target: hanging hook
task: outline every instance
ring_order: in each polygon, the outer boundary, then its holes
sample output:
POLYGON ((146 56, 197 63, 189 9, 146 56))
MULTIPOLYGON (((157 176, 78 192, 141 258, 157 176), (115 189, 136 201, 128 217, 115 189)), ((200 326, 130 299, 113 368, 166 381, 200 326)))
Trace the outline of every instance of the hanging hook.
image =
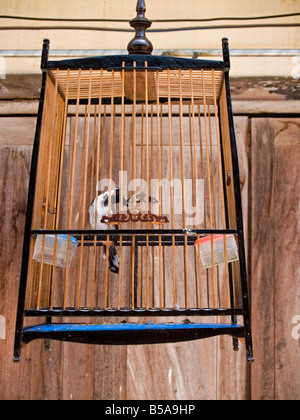
POLYGON ((52 212, 49 205, 47 210, 48 212, 49 213, 53 215, 55 215, 57 213, 57 209, 55 208, 52 212))
MULTIPOLYGON (((48 206, 47 210, 49 214, 55 215, 57 213, 57 209, 55 208, 54 207, 53 212, 51 209, 49 205, 48 206)), ((44 198, 42 206, 42 208, 45 208, 46 206, 46 198, 44 198)))
POLYGON ((230 186, 231 185, 232 175, 231 177, 231 173, 229 170, 227 173, 227 186, 230 186))

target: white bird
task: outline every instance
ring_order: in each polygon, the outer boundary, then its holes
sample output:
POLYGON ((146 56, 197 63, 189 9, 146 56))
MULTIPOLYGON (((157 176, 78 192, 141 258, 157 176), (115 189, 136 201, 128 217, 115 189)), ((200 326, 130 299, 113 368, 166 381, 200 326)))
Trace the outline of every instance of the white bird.
MULTIPOLYGON (((89 209, 90 223, 92 230, 108 230, 108 225, 101 222, 103 216, 108 216, 109 212, 109 198, 110 194, 107 190, 106 192, 100 195, 93 200, 89 209), (95 213, 97 208, 97 214, 95 213)), ((119 273, 119 256, 116 249, 114 242, 110 241, 106 242, 103 242, 104 246, 104 253, 103 257, 106 258, 106 247, 109 246, 108 259, 108 265, 111 272, 115 273, 119 273)), ((111 191, 111 209, 110 213, 114 215, 115 209, 114 205, 119 202, 119 188, 111 191)))

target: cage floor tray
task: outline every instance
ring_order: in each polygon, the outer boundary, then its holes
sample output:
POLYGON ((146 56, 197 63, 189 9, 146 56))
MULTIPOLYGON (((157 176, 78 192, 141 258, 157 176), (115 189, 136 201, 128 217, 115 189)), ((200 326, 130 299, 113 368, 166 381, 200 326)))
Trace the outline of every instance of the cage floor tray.
POLYGON ((244 336, 244 328, 236 324, 215 324, 193 323, 188 324, 166 323, 155 324, 153 323, 146 323, 140 324, 136 323, 106 324, 63 324, 45 324, 23 328, 23 340, 26 344, 35 339, 49 339, 76 342, 82 343, 124 345, 127 344, 142 344, 161 343, 185 341, 195 340, 224 334, 239 338, 244 336))

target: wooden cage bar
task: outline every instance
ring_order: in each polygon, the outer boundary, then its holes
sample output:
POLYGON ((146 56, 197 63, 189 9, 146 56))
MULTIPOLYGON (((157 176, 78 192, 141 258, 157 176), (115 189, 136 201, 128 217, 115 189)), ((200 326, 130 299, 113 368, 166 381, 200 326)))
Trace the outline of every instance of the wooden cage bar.
MULTIPOLYGON (((228 111, 228 89, 224 62, 131 56, 118 57, 49 62, 45 64, 39 119, 38 137, 30 193, 32 212, 25 238, 29 252, 23 261, 23 287, 19 305, 18 326, 22 317, 46 316, 48 320, 58 316, 135 316, 228 316, 232 318, 231 328, 237 328, 234 337, 246 336, 244 328, 237 326, 237 316, 249 316, 241 292, 241 260, 231 261, 227 249, 227 235, 234 235, 240 254, 243 250, 243 240, 237 220, 237 178, 233 175, 238 168, 232 154, 232 136, 228 111), (99 211, 96 204, 94 220, 89 219, 89 210, 93 199, 109 191, 106 217, 100 220, 105 229, 97 229, 99 211), (203 266, 200 241, 206 236, 209 242, 212 266, 208 268, 203 266), (218 266, 214 246, 216 235, 222 235, 225 261, 218 266), (112 273, 110 263, 111 243, 118 251, 118 273, 112 273), (112 203, 112 192, 119 188, 119 203, 112 203), (53 243, 51 252, 47 247, 51 237, 53 243), (60 247, 65 240, 63 258, 60 247)), ((31 341, 34 329, 16 338, 16 360, 18 356, 18 339, 31 341)), ((215 335, 220 333, 215 326, 204 334, 215 335)), ((250 340, 248 346, 248 360, 252 358, 250 340)), ((89 335, 88 342, 98 341, 89 335)))

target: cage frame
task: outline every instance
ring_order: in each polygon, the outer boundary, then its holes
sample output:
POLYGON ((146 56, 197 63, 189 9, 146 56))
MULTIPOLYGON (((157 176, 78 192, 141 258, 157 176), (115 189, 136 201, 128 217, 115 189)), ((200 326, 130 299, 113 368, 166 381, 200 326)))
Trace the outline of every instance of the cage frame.
MULTIPOLYGON (((20 361, 22 343, 27 343, 36 339, 69 341, 74 342, 115 345, 160 343, 186 341, 222 335, 232 335, 234 350, 238 350, 238 339, 244 339, 246 344, 247 362, 253 362, 253 354, 247 273, 244 237, 239 168, 229 80, 230 62, 228 39, 224 38, 222 42, 223 52, 223 61, 200 60, 175 57, 161 57, 149 55, 108 56, 56 61, 49 61, 49 40, 44 40, 41 60, 42 78, 41 90, 31 165, 25 226, 21 272, 15 334, 14 362, 20 361), (125 64, 125 71, 132 71, 134 62, 136 71, 144 71, 146 61, 148 70, 159 71, 163 69, 216 69, 224 71, 224 88, 226 93, 227 113, 230 142, 236 222, 236 229, 168 229, 160 230, 132 229, 122 230, 122 235, 157 235, 178 235, 179 241, 188 240, 195 241, 195 235, 224 234, 231 233, 237 235, 238 243, 242 308, 220 308, 150 309, 138 308, 136 304, 130 309, 104 309, 67 308, 59 309, 51 308, 26 309, 25 304, 31 241, 32 235, 41 233, 32 229, 39 152, 46 88, 47 75, 53 70, 79 70, 102 69, 120 71, 125 64), (52 318, 62 317, 136 317, 195 316, 231 316, 231 324, 207 324, 193 323, 188 320, 180 324, 146 324, 124 323, 112 325, 108 329, 107 325, 67 324, 52 324, 52 318), (24 327, 25 317, 45 317, 45 324, 24 327), (244 326, 237 324, 237 316, 243 316, 244 326)), ((108 236, 101 231, 76 229, 54 230, 45 229, 42 234, 58 234, 97 235, 97 239, 108 236)), ((226 178, 224 161, 222 160, 224 196, 226 198, 226 178)), ((117 233, 109 233, 110 239, 114 239, 117 233)), ((69 104, 75 104, 74 100, 69 99, 69 104)), ((228 220, 228 209, 225 214, 228 220)), ((86 100, 80 100, 84 104, 86 100)))

